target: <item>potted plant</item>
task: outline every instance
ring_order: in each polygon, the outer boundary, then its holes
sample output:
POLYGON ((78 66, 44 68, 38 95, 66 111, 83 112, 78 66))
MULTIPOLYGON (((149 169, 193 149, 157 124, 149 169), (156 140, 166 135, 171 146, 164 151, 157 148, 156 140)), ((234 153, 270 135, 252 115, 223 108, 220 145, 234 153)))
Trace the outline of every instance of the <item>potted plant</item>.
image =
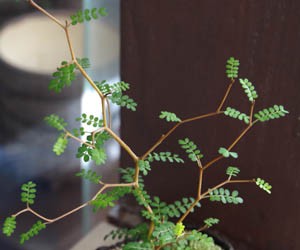
POLYGON ((87 58, 77 58, 69 35, 70 26, 107 15, 105 8, 96 8, 79 11, 70 17, 69 21, 62 22, 33 1, 27 1, 35 8, 47 16, 65 32, 72 60, 62 62, 54 74, 48 89, 58 92, 71 84, 75 77, 75 71, 79 71, 99 95, 99 101, 103 116, 99 117, 88 114, 82 114, 77 120, 92 127, 91 131, 85 131, 83 127, 69 129, 66 122, 59 116, 52 114, 45 118, 46 123, 59 131, 59 135, 53 149, 55 155, 61 155, 66 148, 69 140, 76 140, 80 144, 76 156, 86 161, 93 161, 98 165, 104 164, 106 157, 105 143, 109 140, 115 140, 128 154, 132 158, 133 168, 120 168, 121 183, 108 183, 92 170, 82 170, 76 175, 88 180, 99 186, 98 192, 88 201, 64 214, 54 218, 49 218, 37 212, 32 206, 36 197, 36 184, 30 181, 22 185, 21 201, 25 203, 25 208, 17 212, 5 219, 3 229, 4 235, 11 236, 15 229, 17 218, 24 213, 31 213, 39 219, 29 230, 20 236, 21 245, 37 234, 48 225, 58 221, 74 213, 87 206, 92 206, 96 210, 112 206, 122 197, 126 195, 133 195, 141 208, 141 215, 146 221, 129 229, 118 229, 109 233, 107 237, 119 238, 123 241, 117 245, 122 249, 170 250, 175 249, 203 250, 208 249, 214 250, 222 249, 203 231, 220 222, 217 218, 206 218, 203 223, 192 229, 186 227, 185 220, 193 211, 202 205, 202 201, 207 199, 213 202, 239 204, 244 202, 237 190, 226 189, 231 184, 255 184, 270 195, 272 186, 262 178, 237 179, 240 169, 234 166, 229 166, 225 172, 226 176, 223 181, 207 189, 203 189, 204 172, 223 158, 238 158, 238 153, 233 150, 240 140, 257 124, 285 116, 288 112, 280 105, 274 105, 256 112, 254 108, 258 95, 252 83, 246 78, 238 78, 239 61, 233 57, 229 58, 226 64, 226 75, 230 82, 225 93, 216 110, 205 114, 189 118, 179 118, 174 112, 162 111, 158 117, 172 124, 169 130, 158 139, 143 155, 139 156, 112 129, 110 106, 111 102, 135 112, 138 104, 124 92, 128 90, 130 85, 122 81, 110 85, 106 81, 96 82, 87 73, 85 69, 90 66, 87 58), (235 119, 245 124, 244 131, 228 146, 221 146, 218 151, 218 156, 210 160, 206 161, 198 146, 189 138, 179 138, 178 143, 187 159, 171 152, 158 152, 158 148, 180 125, 213 116, 223 116, 235 119), (144 183, 144 178, 155 164, 166 162, 177 164, 184 164, 186 160, 193 162, 198 171, 196 178, 198 182, 198 189, 193 197, 185 197, 171 204, 167 204, 158 197, 149 194, 144 183), (232 107, 225 107, 225 102, 229 96, 232 87, 239 83, 249 102, 249 113, 243 113, 232 107))

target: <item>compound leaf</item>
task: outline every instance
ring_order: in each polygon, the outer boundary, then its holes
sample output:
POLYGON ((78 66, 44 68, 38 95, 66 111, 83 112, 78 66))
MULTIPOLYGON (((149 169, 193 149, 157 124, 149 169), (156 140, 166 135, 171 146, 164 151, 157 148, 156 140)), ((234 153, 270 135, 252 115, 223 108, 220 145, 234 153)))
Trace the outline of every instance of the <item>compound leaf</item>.
POLYGON ((81 171, 75 174, 75 175, 83 178, 90 181, 91 182, 92 182, 96 184, 98 184, 102 177, 103 176, 98 175, 96 172, 91 170, 92 169, 86 170, 87 169, 82 169, 81 171))
POLYGON ((230 79, 234 79, 238 77, 239 64, 239 60, 235 59, 234 57, 230 57, 227 61, 226 66, 226 73, 228 78, 230 79))
POLYGON ((164 119, 168 122, 180 122, 181 120, 182 119, 178 118, 176 114, 171 112, 165 111, 161 111, 161 112, 159 116, 160 119, 164 119))
POLYGON ((5 234, 8 237, 10 237, 14 232, 16 228, 16 217, 14 216, 10 216, 12 217, 7 217, 4 222, 2 231, 4 235, 5 234))
POLYGON ((54 128, 55 128, 59 131, 64 130, 67 125, 67 124, 64 120, 64 119, 59 117, 58 115, 52 114, 50 115, 45 117, 44 120, 48 125, 54 128))
POLYGON ((24 242, 28 240, 36 235, 38 235, 39 234, 41 230, 46 228, 46 224, 41 222, 40 220, 36 222, 30 229, 30 230, 25 233, 22 233, 20 236, 20 243, 21 245, 25 243, 24 242))
POLYGON ((28 204, 34 204, 34 200, 36 196, 36 184, 31 181, 28 182, 23 184, 21 187, 22 192, 21 193, 21 201, 28 204))
POLYGON ((255 89, 255 88, 251 82, 247 79, 239 79, 240 83, 246 94, 247 95, 250 102, 254 102, 254 100, 258 98, 258 95, 255 89))
POLYGON ((286 111, 282 105, 275 105, 272 107, 270 107, 262 110, 255 114, 254 117, 258 119, 261 122, 269 121, 270 120, 279 118, 284 116, 290 112, 286 111))
POLYGON ((262 189, 269 194, 271 194, 271 192, 272 186, 264 180, 260 178, 257 178, 256 181, 256 185, 262 189))

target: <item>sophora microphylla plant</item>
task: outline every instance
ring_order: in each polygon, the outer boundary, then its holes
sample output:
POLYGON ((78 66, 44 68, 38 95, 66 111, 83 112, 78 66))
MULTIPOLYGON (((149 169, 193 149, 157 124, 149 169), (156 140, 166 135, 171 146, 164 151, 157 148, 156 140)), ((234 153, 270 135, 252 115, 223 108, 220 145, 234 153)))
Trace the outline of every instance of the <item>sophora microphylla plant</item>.
POLYGON ((130 89, 130 85, 123 81, 112 84, 108 84, 105 80, 97 81, 93 79, 87 74, 86 70, 90 65, 88 58, 76 58, 69 32, 70 28, 78 24, 102 17, 107 15, 105 8, 83 10, 71 15, 69 20, 62 22, 33 1, 29 0, 29 4, 47 16, 61 28, 65 33, 70 52, 71 59, 61 62, 57 68, 49 85, 50 90, 59 93, 66 87, 71 85, 76 76, 78 70, 99 95, 99 109, 102 113, 100 117, 94 114, 82 114, 77 118, 78 128, 70 128, 64 119, 54 114, 48 115, 45 119, 46 123, 58 131, 58 136, 52 150, 58 156, 64 153, 70 139, 77 141, 79 145, 76 157, 81 158, 85 161, 93 161, 97 166, 105 163, 107 158, 105 143, 109 140, 115 140, 128 154, 132 159, 132 167, 120 169, 121 183, 108 183, 98 174, 94 171, 84 169, 75 174, 99 186, 98 192, 88 201, 55 218, 49 218, 39 213, 33 207, 36 197, 36 184, 30 181, 21 186, 21 201, 26 204, 23 209, 5 219, 2 232, 9 237, 15 232, 18 217, 25 213, 30 213, 37 217, 38 221, 26 232, 22 233, 20 237, 21 244, 36 235, 48 225, 58 221, 88 206, 92 206, 96 210, 112 206, 124 195, 133 195, 141 208, 141 216, 145 217, 145 222, 130 229, 119 229, 111 232, 107 237, 124 239, 123 249, 165 250, 180 249, 190 250, 221 249, 202 231, 219 223, 219 218, 206 218, 201 225, 193 230, 187 230, 185 226, 186 217, 200 207, 205 199, 215 202, 237 204, 244 203, 238 191, 230 189, 230 184, 239 183, 253 183, 266 192, 271 193, 271 185, 262 178, 239 179, 240 168, 233 166, 229 166, 224 171, 225 179, 210 188, 204 189, 203 184, 204 173, 217 162, 224 158, 237 159, 239 154, 233 149, 250 129, 257 124, 285 116, 288 112, 280 105, 275 105, 256 111, 254 109, 258 94, 253 84, 246 78, 238 78, 239 61, 233 57, 229 58, 226 64, 226 73, 229 83, 222 99, 216 109, 206 114, 188 118, 178 117, 175 113, 163 110, 158 117, 171 124, 169 130, 165 133, 143 154, 139 156, 112 130, 110 104, 113 103, 132 111, 136 110, 137 106, 136 102, 124 93, 130 89), (199 173, 197 177, 198 186, 194 196, 182 198, 169 204, 163 201, 158 196, 152 196, 148 193, 144 183, 144 178, 151 170, 154 165, 166 162, 176 165, 185 164, 184 160, 178 153, 158 151, 159 146, 180 126, 191 122, 213 116, 222 116, 234 119, 244 124, 244 129, 235 137, 230 145, 221 145, 216 153, 216 158, 206 160, 202 151, 205 145, 199 145, 189 138, 178 138, 178 146, 192 164, 197 168, 199 173), (225 107, 224 105, 230 93, 232 86, 239 84, 249 104, 249 110, 243 112, 234 107, 225 107), (86 124, 85 128, 79 124, 86 124))

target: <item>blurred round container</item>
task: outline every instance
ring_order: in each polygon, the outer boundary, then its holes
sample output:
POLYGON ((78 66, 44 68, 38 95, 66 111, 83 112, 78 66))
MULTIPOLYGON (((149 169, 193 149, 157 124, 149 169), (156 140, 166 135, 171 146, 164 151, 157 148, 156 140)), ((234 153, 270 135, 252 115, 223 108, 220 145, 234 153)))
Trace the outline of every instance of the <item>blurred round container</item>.
MULTIPOLYGON (((70 54, 64 31, 56 24, 43 15, 34 13, 25 15, 9 20, 3 24, 0 34, 0 143, 5 143, 2 150, 0 166, 8 161, 17 176, 24 178, 42 174, 48 175, 53 166, 60 166, 61 172, 75 165, 79 166, 79 162, 74 158, 77 144, 71 143, 63 156, 57 157, 51 152, 53 143, 57 133, 43 123, 43 117, 50 114, 55 113, 64 118, 72 128, 80 126, 74 122, 74 117, 80 116, 82 87, 82 77, 78 76, 71 86, 65 88, 59 95, 48 90, 48 84, 52 78, 52 74, 62 61, 71 61, 70 54), (44 159, 43 164, 38 166, 40 159, 44 159), (18 171, 21 165, 26 171, 18 171), (15 156, 12 162, 11 156, 15 156)), ((79 25, 75 28, 71 27, 70 33, 76 56, 81 59, 83 52, 83 27, 79 25)), ((66 11, 54 10, 53 14, 64 22, 71 13, 66 11)))

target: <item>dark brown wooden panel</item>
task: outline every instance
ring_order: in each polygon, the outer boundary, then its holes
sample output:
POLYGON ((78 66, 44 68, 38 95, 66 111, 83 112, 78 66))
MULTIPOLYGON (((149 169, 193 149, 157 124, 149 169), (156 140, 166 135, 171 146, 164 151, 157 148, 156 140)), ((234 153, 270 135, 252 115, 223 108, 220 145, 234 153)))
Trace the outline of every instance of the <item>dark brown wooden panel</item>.
MULTIPOLYGON (((269 196, 252 186, 238 187, 246 201, 241 207, 225 206, 204 202, 202 210, 189 217, 190 221, 200 221, 207 216, 221 217, 222 221, 218 228, 234 240, 244 242, 249 245, 248 249, 265 250, 300 250, 300 243, 297 239, 300 220, 300 200, 298 196, 300 189, 299 151, 300 147, 300 83, 300 1, 292 0, 155 0, 148 1, 132 0, 123 0, 122 5, 122 78, 132 84, 131 95, 139 102, 138 111, 134 113, 122 111, 122 136, 138 154, 143 154, 170 126, 157 118, 160 110, 168 110, 176 113, 183 118, 214 111, 223 95, 228 83, 224 71, 224 66, 228 57, 233 56, 241 60, 240 76, 248 78, 255 84, 260 97, 255 108, 260 109, 277 103, 284 104, 291 113, 287 118, 257 125, 249 133, 234 149, 241 155, 237 161, 222 161, 206 173, 204 185, 208 186, 222 180, 227 164, 237 165, 242 169, 241 178, 261 176, 269 180, 274 186, 273 195, 269 196)), ((243 128, 233 120, 217 117, 181 126, 159 150, 181 151, 175 143, 178 138, 189 136, 199 144, 205 155, 205 162, 216 156, 218 147, 230 144, 243 128)), ((194 166, 189 164, 183 167, 168 167, 158 166, 147 179, 152 194, 161 194, 166 200, 172 200, 184 195, 193 195, 198 181, 193 177, 198 173, 194 166)), ((236 84, 226 105, 230 105, 247 112, 249 105, 242 94, 240 86, 236 84)), ((122 160, 126 166, 131 163, 123 153, 122 160)))

